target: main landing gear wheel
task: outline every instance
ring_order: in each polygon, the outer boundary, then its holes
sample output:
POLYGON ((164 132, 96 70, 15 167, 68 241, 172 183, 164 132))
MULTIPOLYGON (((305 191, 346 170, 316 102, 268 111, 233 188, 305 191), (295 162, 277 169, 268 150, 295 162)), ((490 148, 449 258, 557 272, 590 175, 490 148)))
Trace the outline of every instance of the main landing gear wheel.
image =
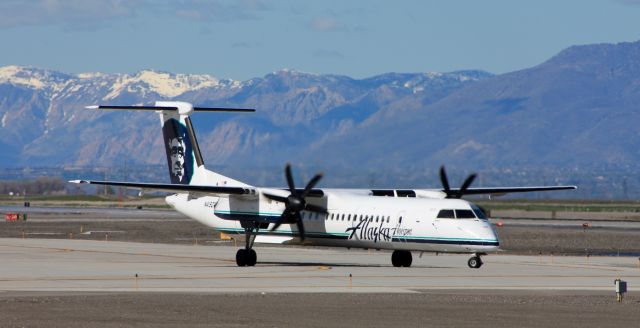
POLYGON ((402 250, 396 250, 394 251, 393 251, 391 260, 394 267, 410 267, 412 263, 412 255, 410 251, 402 250))
POLYGON ((236 254, 236 262, 238 266, 254 266, 257 262, 257 253, 252 249, 239 249, 236 254))
POLYGON ((481 267, 484 264, 479 256, 472 256, 468 261, 468 266, 471 268, 477 269, 481 267))
POLYGON ((255 266, 257 262, 257 256, 256 251, 252 249, 255 239, 257 233, 259 229, 259 222, 244 222, 243 225, 245 232, 245 249, 239 249, 236 254, 236 260, 237 266, 241 267, 246 266, 255 266))

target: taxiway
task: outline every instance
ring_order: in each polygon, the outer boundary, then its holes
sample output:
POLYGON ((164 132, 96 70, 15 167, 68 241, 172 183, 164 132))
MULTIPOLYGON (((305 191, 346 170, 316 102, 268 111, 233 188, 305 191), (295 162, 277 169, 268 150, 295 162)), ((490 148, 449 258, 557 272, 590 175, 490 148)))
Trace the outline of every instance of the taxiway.
POLYGON ((390 253, 378 251, 257 246, 258 266, 237 268, 234 258, 237 248, 230 246, 171 245, 163 244, 103 241, 52 239, 22 239, 2 238, 0 244, 0 291, 47 291, 120 292, 125 291, 184 292, 264 292, 275 293, 309 292, 408 293, 429 290, 466 290, 477 289, 500 290, 560 290, 613 291, 613 279, 620 278, 629 282, 630 291, 636 291, 640 284, 640 259, 631 257, 598 257, 491 255, 484 257, 485 265, 480 269, 471 269, 466 266, 467 255, 454 255, 414 254, 414 265, 410 268, 394 268, 389 263, 390 253))

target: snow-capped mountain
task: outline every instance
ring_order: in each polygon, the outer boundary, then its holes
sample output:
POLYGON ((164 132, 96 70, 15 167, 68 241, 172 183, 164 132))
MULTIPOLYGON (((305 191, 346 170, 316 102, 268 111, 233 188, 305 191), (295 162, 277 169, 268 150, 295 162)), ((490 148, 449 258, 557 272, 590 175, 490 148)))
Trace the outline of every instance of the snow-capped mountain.
POLYGON ((474 71, 447 73, 403 74, 387 74, 363 80, 358 80, 343 76, 310 74, 291 70, 283 70, 246 81, 223 80, 207 75, 176 74, 146 70, 131 74, 115 74, 95 73, 69 74, 28 67, 6 66, 0 68, 0 112, 2 132, 0 136, 0 147, 5 155, 0 166, 39 165, 112 165, 126 158, 131 163, 162 163, 163 159, 156 116, 145 113, 122 112, 118 113, 85 110, 85 106, 91 104, 150 104, 161 99, 178 99, 202 105, 254 107, 259 110, 257 114, 245 117, 224 115, 200 116, 195 120, 205 152, 215 164, 227 163, 233 155, 249 155, 261 149, 293 150, 297 146, 309 145, 329 134, 340 133, 340 129, 363 121, 391 102, 420 93, 427 99, 435 99, 466 84, 488 77, 488 73, 474 71))
POLYGON ((233 167, 281 167, 285 162, 322 168, 330 167, 372 169, 394 175, 389 180, 398 181, 396 172, 428 173, 432 177, 440 164, 471 170, 510 168, 581 167, 635 167, 640 160, 640 106, 640 42, 571 47, 543 63, 531 68, 496 76, 482 71, 464 71, 445 73, 388 73, 363 79, 283 70, 245 81, 225 80, 206 75, 173 74, 146 70, 131 74, 109 74, 99 73, 69 74, 34 68, 12 66, 0 67, 0 166, 102 165, 119 166, 123 163, 164 164, 164 157, 158 118, 150 112, 86 110, 84 106, 95 104, 151 104, 157 100, 177 99, 203 106, 251 107, 259 110, 254 114, 195 114, 193 119, 206 164, 233 167))

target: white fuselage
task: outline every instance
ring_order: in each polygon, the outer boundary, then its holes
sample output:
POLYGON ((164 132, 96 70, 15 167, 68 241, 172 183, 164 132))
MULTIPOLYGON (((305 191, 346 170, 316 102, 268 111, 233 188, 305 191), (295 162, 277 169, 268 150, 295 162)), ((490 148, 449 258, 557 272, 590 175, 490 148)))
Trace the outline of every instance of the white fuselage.
MULTIPOLYGON (((499 242, 491 224, 481 214, 471 218, 437 218, 441 210, 464 211, 468 214, 473 205, 462 199, 443 199, 371 196, 354 194, 347 191, 334 190, 326 193, 324 197, 316 199, 311 198, 309 202, 323 206, 328 209, 328 215, 306 212, 302 213, 306 235, 305 244, 324 246, 464 253, 484 253, 498 249, 499 242)), ((190 199, 187 194, 176 194, 166 198, 167 202, 178 211, 193 219, 224 233, 245 234, 244 230, 241 222, 259 221, 263 223, 258 233, 258 242, 285 243, 299 243, 297 229, 294 224, 284 224, 272 232, 268 232, 284 210, 283 204, 258 196, 250 198, 233 196, 225 197, 214 197, 208 196, 190 199)))

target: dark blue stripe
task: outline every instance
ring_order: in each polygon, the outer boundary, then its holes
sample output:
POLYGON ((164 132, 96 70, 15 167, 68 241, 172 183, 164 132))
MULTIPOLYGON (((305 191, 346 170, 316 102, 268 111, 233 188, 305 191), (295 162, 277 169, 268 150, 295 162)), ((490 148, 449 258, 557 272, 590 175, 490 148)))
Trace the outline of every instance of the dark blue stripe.
MULTIPOLYGON (((304 235, 309 238, 326 239, 337 239, 344 240, 348 239, 348 236, 334 235, 323 233, 318 233, 308 232, 304 235)), ((299 234, 296 232, 283 232, 275 231, 271 232, 267 231, 260 231, 256 234, 261 235, 285 236, 290 237, 299 237, 299 234)), ((229 233, 244 234, 244 232, 239 230, 231 229, 218 229, 218 230, 229 233)))
POLYGON ((228 220, 247 220, 261 222, 266 222, 275 223, 281 216, 260 215, 256 214, 232 214, 222 213, 216 212, 215 215, 223 219, 228 220))
POLYGON ((392 242, 397 242, 420 243, 437 244, 460 245, 465 245, 486 246, 499 246, 499 241, 464 241, 448 240, 428 239, 406 238, 392 238, 392 242))

